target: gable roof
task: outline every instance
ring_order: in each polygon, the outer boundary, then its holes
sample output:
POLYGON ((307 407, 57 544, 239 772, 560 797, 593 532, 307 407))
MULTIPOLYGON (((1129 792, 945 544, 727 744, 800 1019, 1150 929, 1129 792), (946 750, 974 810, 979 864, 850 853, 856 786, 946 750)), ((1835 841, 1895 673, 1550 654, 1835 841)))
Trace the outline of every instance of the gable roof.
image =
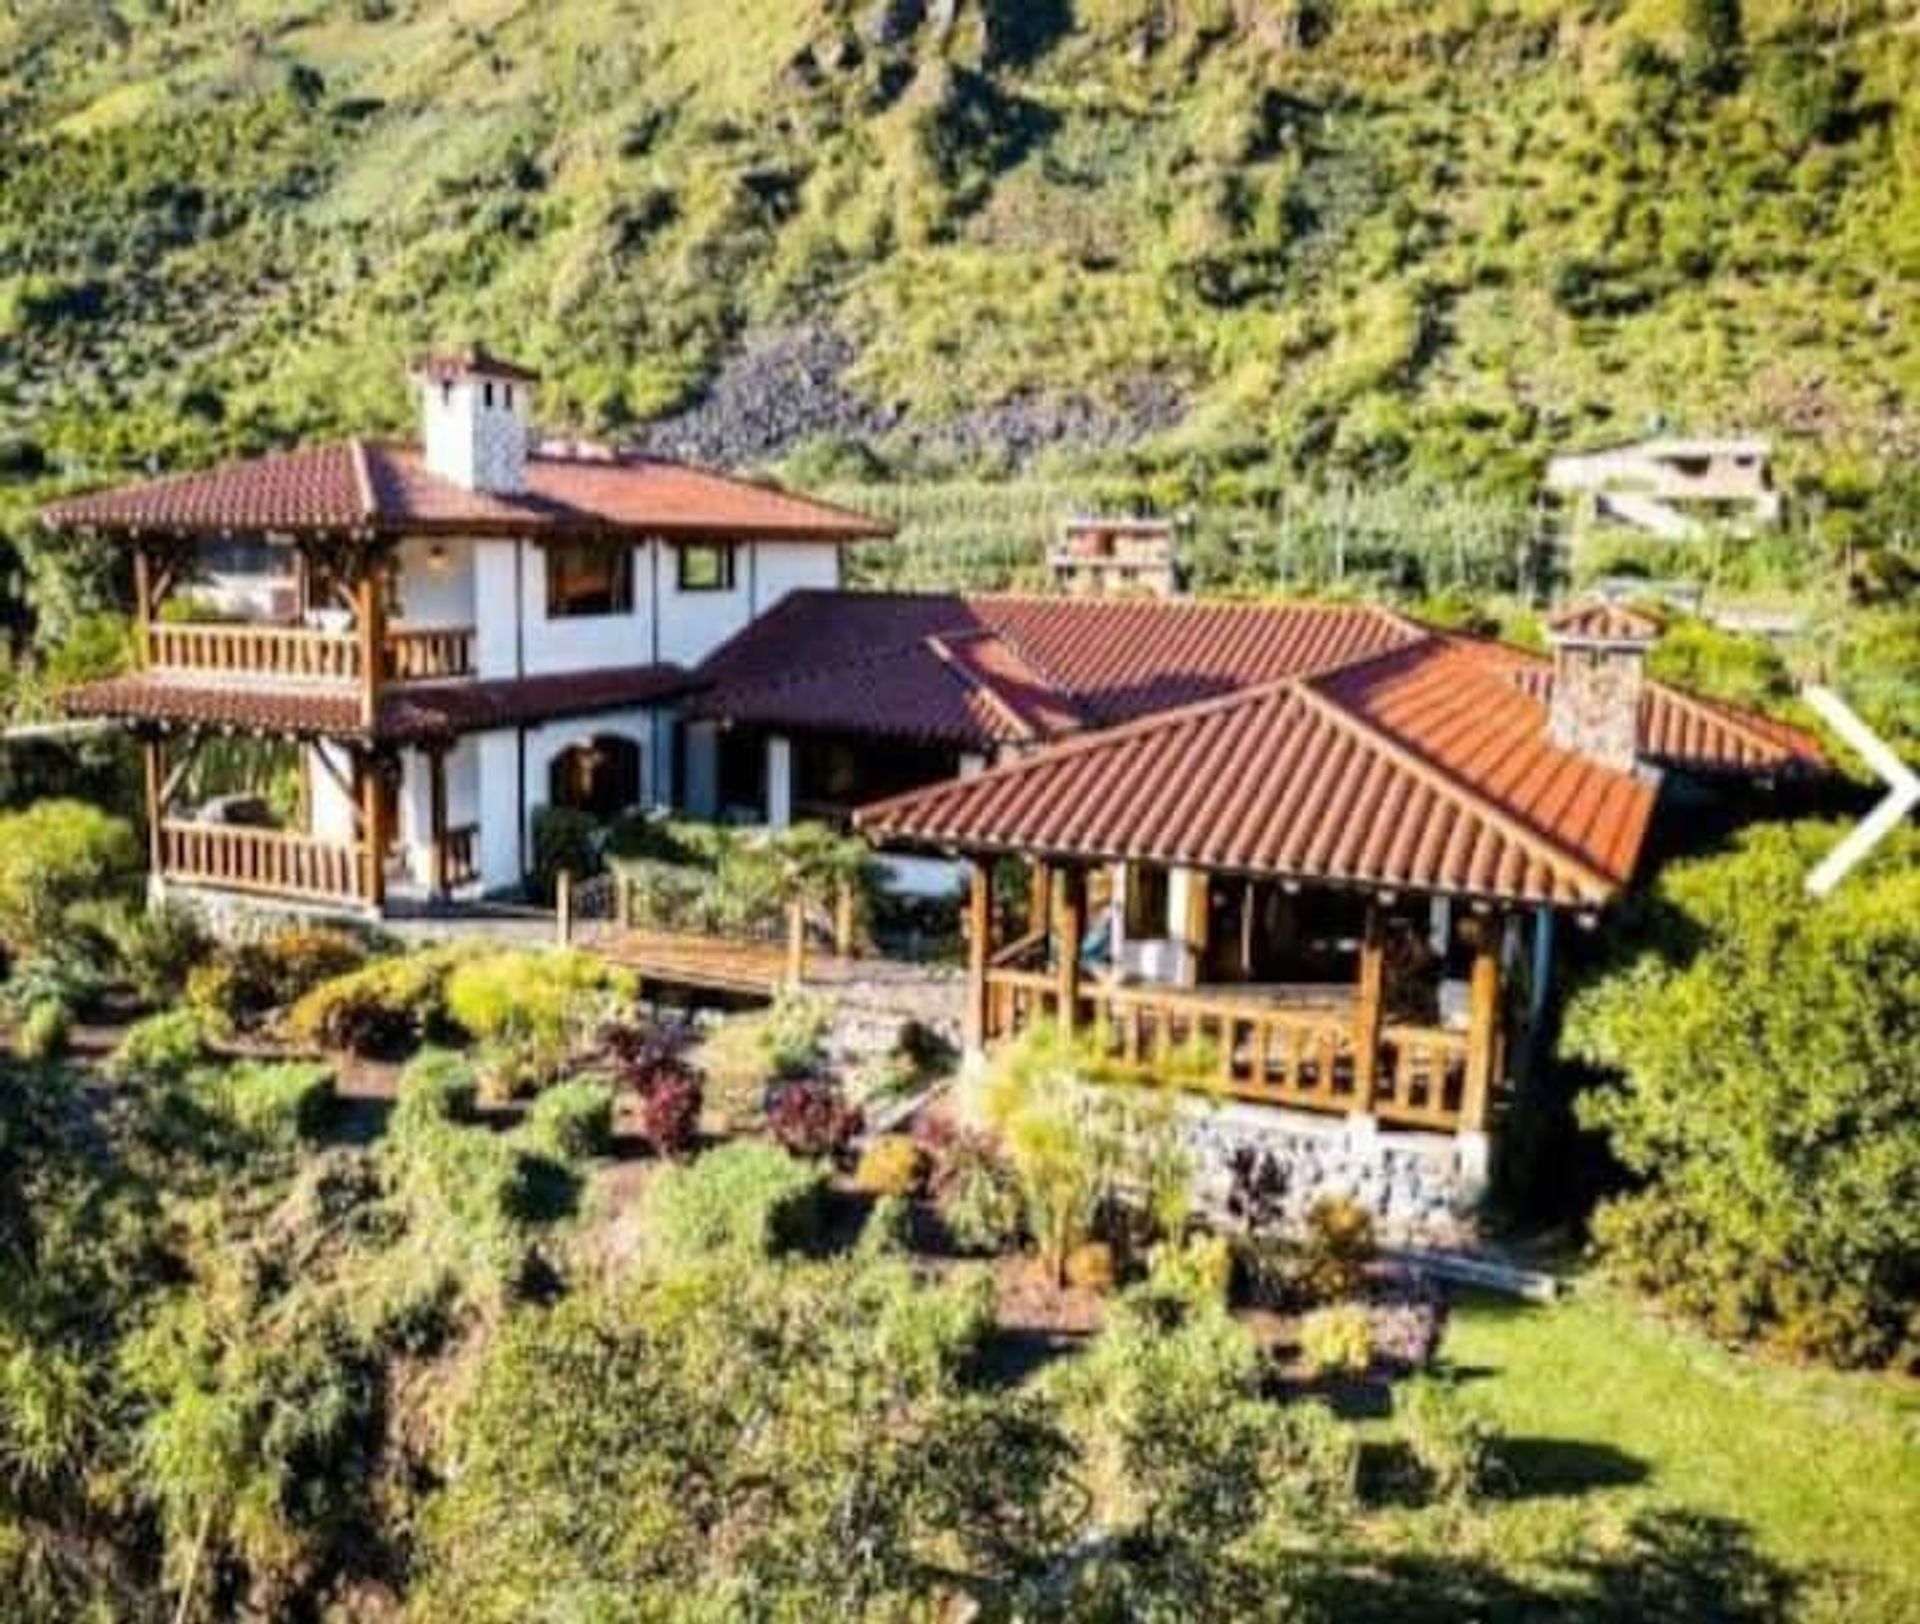
POLYGON ((523 495, 475 492, 428 472, 418 447, 354 439, 284 452, 56 502, 43 510, 43 521, 54 528, 193 533, 229 531, 506 534, 599 533, 845 541, 889 536, 892 528, 874 519, 774 487, 688 464, 627 454, 529 456, 523 495))
POLYGON ((1655 786, 1549 743, 1537 703, 1471 646, 1432 638, 1314 676, 1296 677, 1186 706, 1048 748, 976 776, 933 786, 863 808, 857 824, 874 838, 964 849, 1191 865, 1217 871, 1431 892, 1584 909, 1606 904, 1632 877, 1655 805, 1655 786))
POLYGON ((1108 726, 1419 640, 1423 630, 1386 610, 1366 605, 1267 605, 1191 600, 1100 600, 1010 595, 909 594, 802 591, 791 594, 711 656, 695 673, 707 688, 688 708, 696 716, 767 727, 823 728, 987 750, 1108 726))
MULTIPOLYGON (((1536 723, 1553 690, 1551 660, 1497 642, 1441 632, 1379 606, 981 595, 802 591, 791 594, 714 653, 694 674, 704 689, 689 702, 689 715, 765 728, 834 731, 936 744, 985 753, 1106 727, 1292 677, 1333 670, 1393 651, 1436 644, 1468 649, 1532 705, 1536 723)), ((1649 681, 1640 704, 1641 755, 1652 764, 1699 773, 1778 774, 1825 770, 1826 758, 1811 734, 1775 719, 1649 681)))
POLYGON ((1566 606, 1547 617, 1545 624, 1551 638, 1570 642, 1632 645, 1650 643, 1660 635, 1661 623, 1653 617, 1625 605, 1601 600, 1588 600, 1566 606))

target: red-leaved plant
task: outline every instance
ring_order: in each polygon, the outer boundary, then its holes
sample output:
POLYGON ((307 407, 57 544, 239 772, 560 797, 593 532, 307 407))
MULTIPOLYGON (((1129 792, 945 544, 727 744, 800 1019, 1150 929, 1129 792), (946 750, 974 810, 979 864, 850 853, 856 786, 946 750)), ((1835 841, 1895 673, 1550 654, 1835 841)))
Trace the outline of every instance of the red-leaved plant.
POLYGON ((686 1055, 696 1035, 688 1022, 676 1021, 616 1026, 605 1033, 605 1048, 621 1085, 637 1096, 643 1132, 656 1154, 678 1158, 688 1153, 695 1143, 703 1101, 703 1078, 686 1055))
POLYGON ((776 1140, 793 1155, 808 1158, 836 1157, 843 1153, 863 1125, 862 1111, 847 1102, 836 1085, 823 1079, 807 1078, 780 1084, 768 1107, 768 1124, 776 1140))

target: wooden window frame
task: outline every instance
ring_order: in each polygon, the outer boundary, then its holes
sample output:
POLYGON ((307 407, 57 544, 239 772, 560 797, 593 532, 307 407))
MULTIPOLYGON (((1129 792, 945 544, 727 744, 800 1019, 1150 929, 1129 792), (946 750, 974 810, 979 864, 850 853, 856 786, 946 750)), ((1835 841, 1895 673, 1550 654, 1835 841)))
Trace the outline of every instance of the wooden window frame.
POLYGON ((681 543, 676 549, 676 588, 683 594, 727 593, 735 590, 737 585, 737 545, 729 542, 681 543), (718 577, 711 581, 696 581, 689 578, 689 559, 709 554, 718 561, 718 577))
POLYGON ((591 540, 547 542, 546 546, 546 611, 549 621, 630 617, 635 607, 635 573, 632 547, 591 540), (561 574, 560 563, 567 556, 604 561, 609 571, 604 593, 587 599, 591 607, 578 607, 573 599, 563 599, 557 590, 561 574), (599 606, 602 596, 606 606, 599 606))

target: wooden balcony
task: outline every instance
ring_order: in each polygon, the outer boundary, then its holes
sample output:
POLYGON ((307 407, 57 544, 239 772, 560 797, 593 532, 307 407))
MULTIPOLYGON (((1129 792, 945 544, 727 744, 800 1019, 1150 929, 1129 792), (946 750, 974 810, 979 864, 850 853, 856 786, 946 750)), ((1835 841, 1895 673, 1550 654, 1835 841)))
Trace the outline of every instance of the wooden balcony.
POLYGON ((361 678, 359 642, 353 634, 260 623, 157 622, 146 627, 147 665, 155 671, 173 675, 185 674, 304 683, 355 683, 361 678))
POLYGON ((357 843, 324 840, 288 831, 169 820, 159 824, 157 850, 160 871, 166 881, 323 904, 367 905, 369 877, 364 848, 357 843))
MULTIPOLYGON (((363 676, 362 644, 358 634, 268 623, 155 621, 146 628, 147 667, 159 673, 304 684, 358 684, 363 676)), ((385 634, 382 679, 396 683, 456 680, 474 675, 474 629, 470 627, 399 628, 385 634)))
POLYGON ((395 682, 422 682, 460 679, 474 674, 474 629, 470 627, 397 629, 389 633, 386 642, 386 677, 395 682))
MULTIPOLYGON (((1356 1022, 1350 1009, 1301 1007, 1233 989, 1191 990, 1152 986, 1081 983, 1073 1025, 1116 1062, 1160 1070, 1177 1058, 1204 1060, 1220 1090, 1236 1098, 1318 1112, 1367 1112, 1395 1126, 1454 1131, 1467 1116, 1469 1039, 1465 1033, 1434 1027, 1388 1023, 1367 1066, 1356 1050, 1356 1022)), ((1057 1021, 1061 1015, 1061 986, 1056 972, 994 965, 985 973, 985 1035, 989 1042, 1011 1037, 1038 1021, 1057 1021)))

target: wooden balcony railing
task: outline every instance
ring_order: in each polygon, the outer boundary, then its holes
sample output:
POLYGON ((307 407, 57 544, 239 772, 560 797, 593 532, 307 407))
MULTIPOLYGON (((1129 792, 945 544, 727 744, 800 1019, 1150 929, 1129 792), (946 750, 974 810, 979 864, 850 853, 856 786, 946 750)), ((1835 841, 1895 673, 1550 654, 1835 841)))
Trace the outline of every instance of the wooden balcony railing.
POLYGON ((300 682, 350 682, 359 680, 361 666, 358 641, 351 633, 337 633, 308 628, 251 623, 153 622, 146 630, 148 664, 155 670, 300 682))
POLYGON ((359 844, 323 840, 287 831, 171 820, 160 825, 159 855, 163 877, 181 883, 322 902, 359 905, 366 901, 367 873, 359 844))
MULTIPOLYGON (((1094 1036, 1110 1058, 1132 1065, 1163 1065, 1178 1054, 1204 1053, 1222 1088, 1235 1097, 1315 1111, 1366 1112, 1395 1125, 1452 1130, 1462 1125, 1468 1046, 1467 1035, 1445 1029, 1395 1024, 1383 1029, 1369 1089, 1364 1087, 1355 1052, 1353 1018, 1340 1011, 1302 1009, 1242 995, 1150 987, 1082 984, 1076 1015, 1077 1030, 1094 1036)), ((1048 971, 991 967, 986 972, 986 1036, 990 1041, 1014 1035, 1039 1020, 1058 1018, 1060 1006, 1058 979, 1048 971)))
POLYGON ((474 672, 474 629, 469 627, 404 629, 391 632, 387 639, 387 675, 395 682, 451 680, 469 676, 474 672))

